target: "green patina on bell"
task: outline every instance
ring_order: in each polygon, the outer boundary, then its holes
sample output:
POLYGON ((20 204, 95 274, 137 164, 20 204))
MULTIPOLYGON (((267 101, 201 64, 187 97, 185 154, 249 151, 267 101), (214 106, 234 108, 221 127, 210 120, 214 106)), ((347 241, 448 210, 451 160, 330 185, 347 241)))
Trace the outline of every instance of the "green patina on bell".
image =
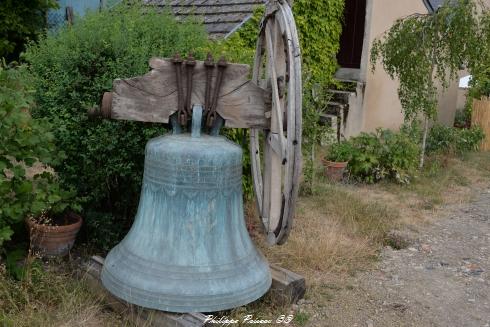
POLYGON ((145 168, 139 208, 133 225, 127 236, 107 256, 102 273, 102 284, 114 295, 131 303, 144 307, 173 312, 209 312, 229 309, 249 303, 261 297, 270 288, 271 280, 268 264, 255 247, 248 234, 243 216, 242 179, 242 149, 222 136, 201 135, 202 106, 194 106, 192 134, 174 134, 156 138, 149 141, 146 147, 145 168))

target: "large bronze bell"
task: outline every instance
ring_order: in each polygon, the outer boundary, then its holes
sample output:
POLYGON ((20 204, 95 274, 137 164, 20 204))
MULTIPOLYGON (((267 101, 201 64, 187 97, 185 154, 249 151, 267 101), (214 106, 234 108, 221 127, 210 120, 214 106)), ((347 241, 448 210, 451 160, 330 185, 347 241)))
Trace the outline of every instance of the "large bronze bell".
POLYGON ((200 135, 202 112, 202 107, 194 107, 192 134, 174 134, 152 139, 147 143, 143 183, 138 211, 133 225, 127 236, 108 254, 102 272, 102 284, 114 295, 131 303, 144 307, 174 312, 209 312, 233 308, 253 301, 261 297, 271 286, 271 277, 268 264, 252 243, 244 223, 242 192, 242 149, 222 136, 200 135))
MULTIPOLYGON (((270 245, 282 244, 286 241, 292 226, 301 174, 302 106, 301 51, 295 22, 289 1, 271 0, 266 3, 265 14, 260 26, 253 69, 244 64, 229 64, 222 58, 215 64, 211 55, 204 61, 195 60, 190 54, 185 60, 177 54, 173 59, 152 58, 149 63, 151 70, 143 76, 114 80, 112 92, 104 94, 101 108, 91 111, 92 116, 122 120, 158 123, 173 123, 174 134, 150 140, 147 144, 143 185, 138 212, 130 232, 107 256, 101 276, 103 285, 117 297, 144 307, 176 312, 209 312, 233 308, 253 301, 263 295, 271 286, 271 277, 268 265, 251 241, 244 223, 241 181, 242 163, 242 149, 220 136, 201 135, 202 108, 196 109, 193 119, 192 135, 177 133, 181 126, 187 128, 191 103, 205 103, 206 127, 219 126, 248 129, 250 137, 250 161, 258 213, 270 245)), ((210 134, 218 135, 219 128, 210 134)))

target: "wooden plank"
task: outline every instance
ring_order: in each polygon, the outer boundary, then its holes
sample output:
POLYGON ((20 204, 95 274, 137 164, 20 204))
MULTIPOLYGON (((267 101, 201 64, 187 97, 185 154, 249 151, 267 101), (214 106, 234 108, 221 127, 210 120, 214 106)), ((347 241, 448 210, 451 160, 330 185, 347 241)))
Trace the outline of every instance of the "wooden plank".
POLYGON ((98 256, 93 256, 87 267, 86 279, 90 287, 96 292, 102 295, 112 310, 122 315, 128 317, 136 326, 175 327, 200 327, 205 326, 206 315, 199 313, 180 314, 148 309, 136 306, 128 303, 115 297, 107 291, 105 289, 100 281, 100 277, 103 265, 104 259, 98 256))
MULTIPOLYGON (((150 62, 151 71, 145 75, 133 78, 115 80, 113 84, 113 94, 111 118, 115 119, 162 123, 168 123, 170 115, 176 112, 178 99, 175 73, 173 64, 170 60, 154 58, 150 62)), ((249 66, 240 64, 230 64, 225 72, 217 108, 217 112, 225 119, 225 126, 232 128, 264 128, 269 125, 264 113, 269 110, 270 102, 267 92, 248 80, 249 72, 249 66)), ((205 70, 203 61, 198 61, 194 71, 192 99, 191 104, 204 104, 205 84, 205 70)), ((212 78, 215 79, 217 74, 216 69, 212 78)))
MULTIPOLYGON (((116 312, 127 317, 137 325, 154 326, 188 327, 201 326, 205 326, 206 315, 200 313, 178 314, 142 308, 125 302, 111 295, 103 286, 100 280, 104 259, 98 256, 93 256, 89 262, 86 269, 86 279, 92 289, 103 296, 110 307, 116 312)), ((272 302, 276 305, 289 305, 295 303, 304 297, 306 290, 306 283, 304 277, 276 265, 271 265, 272 284, 269 293, 272 302)))
POLYGON ((292 304, 297 302, 304 297, 306 290, 306 282, 304 277, 300 275, 275 265, 271 265, 272 283, 270 293, 274 303, 278 305, 285 305, 292 304))

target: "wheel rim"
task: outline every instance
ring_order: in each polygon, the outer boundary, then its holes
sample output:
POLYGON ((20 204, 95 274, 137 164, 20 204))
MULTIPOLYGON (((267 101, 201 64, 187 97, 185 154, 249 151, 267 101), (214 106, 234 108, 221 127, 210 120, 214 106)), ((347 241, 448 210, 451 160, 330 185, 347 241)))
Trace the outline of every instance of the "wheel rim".
POLYGON ((255 194, 261 220, 267 234, 268 243, 272 245, 284 243, 288 237, 292 224, 298 192, 299 182, 301 171, 301 126, 302 122, 301 107, 302 101, 301 60, 298 36, 291 9, 286 2, 282 3, 276 2, 268 5, 257 43, 256 53, 253 74, 253 80, 257 85, 269 90, 272 95, 272 110, 267 114, 270 119, 270 126, 268 130, 251 129, 250 134, 250 147, 255 194))

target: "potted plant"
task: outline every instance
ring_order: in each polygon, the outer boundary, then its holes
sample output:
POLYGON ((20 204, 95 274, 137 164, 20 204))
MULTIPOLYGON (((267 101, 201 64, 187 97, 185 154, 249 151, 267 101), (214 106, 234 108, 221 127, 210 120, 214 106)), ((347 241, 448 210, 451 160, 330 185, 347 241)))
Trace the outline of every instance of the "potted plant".
POLYGON ((38 255, 51 257, 56 256, 63 256, 69 253, 74 244, 77 234, 81 227, 83 220, 80 215, 72 211, 80 209, 78 205, 75 201, 75 192, 62 189, 57 181, 51 173, 43 173, 43 178, 37 182, 35 191, 36 197, 32 206, 33 210, 26 218, 26 224, 28 228, 30 241, 30 247, 34 254, 38 255))
POLYGON ((332 181, 339 182, 343 180, 344 174, 349 160, 351 159, 353 151, 353 146, 347 141, 342 141, 344 142, 335 143, 330 146, 328 153, 322 160, 322 162, 325 168, 325 175, 332 181))

